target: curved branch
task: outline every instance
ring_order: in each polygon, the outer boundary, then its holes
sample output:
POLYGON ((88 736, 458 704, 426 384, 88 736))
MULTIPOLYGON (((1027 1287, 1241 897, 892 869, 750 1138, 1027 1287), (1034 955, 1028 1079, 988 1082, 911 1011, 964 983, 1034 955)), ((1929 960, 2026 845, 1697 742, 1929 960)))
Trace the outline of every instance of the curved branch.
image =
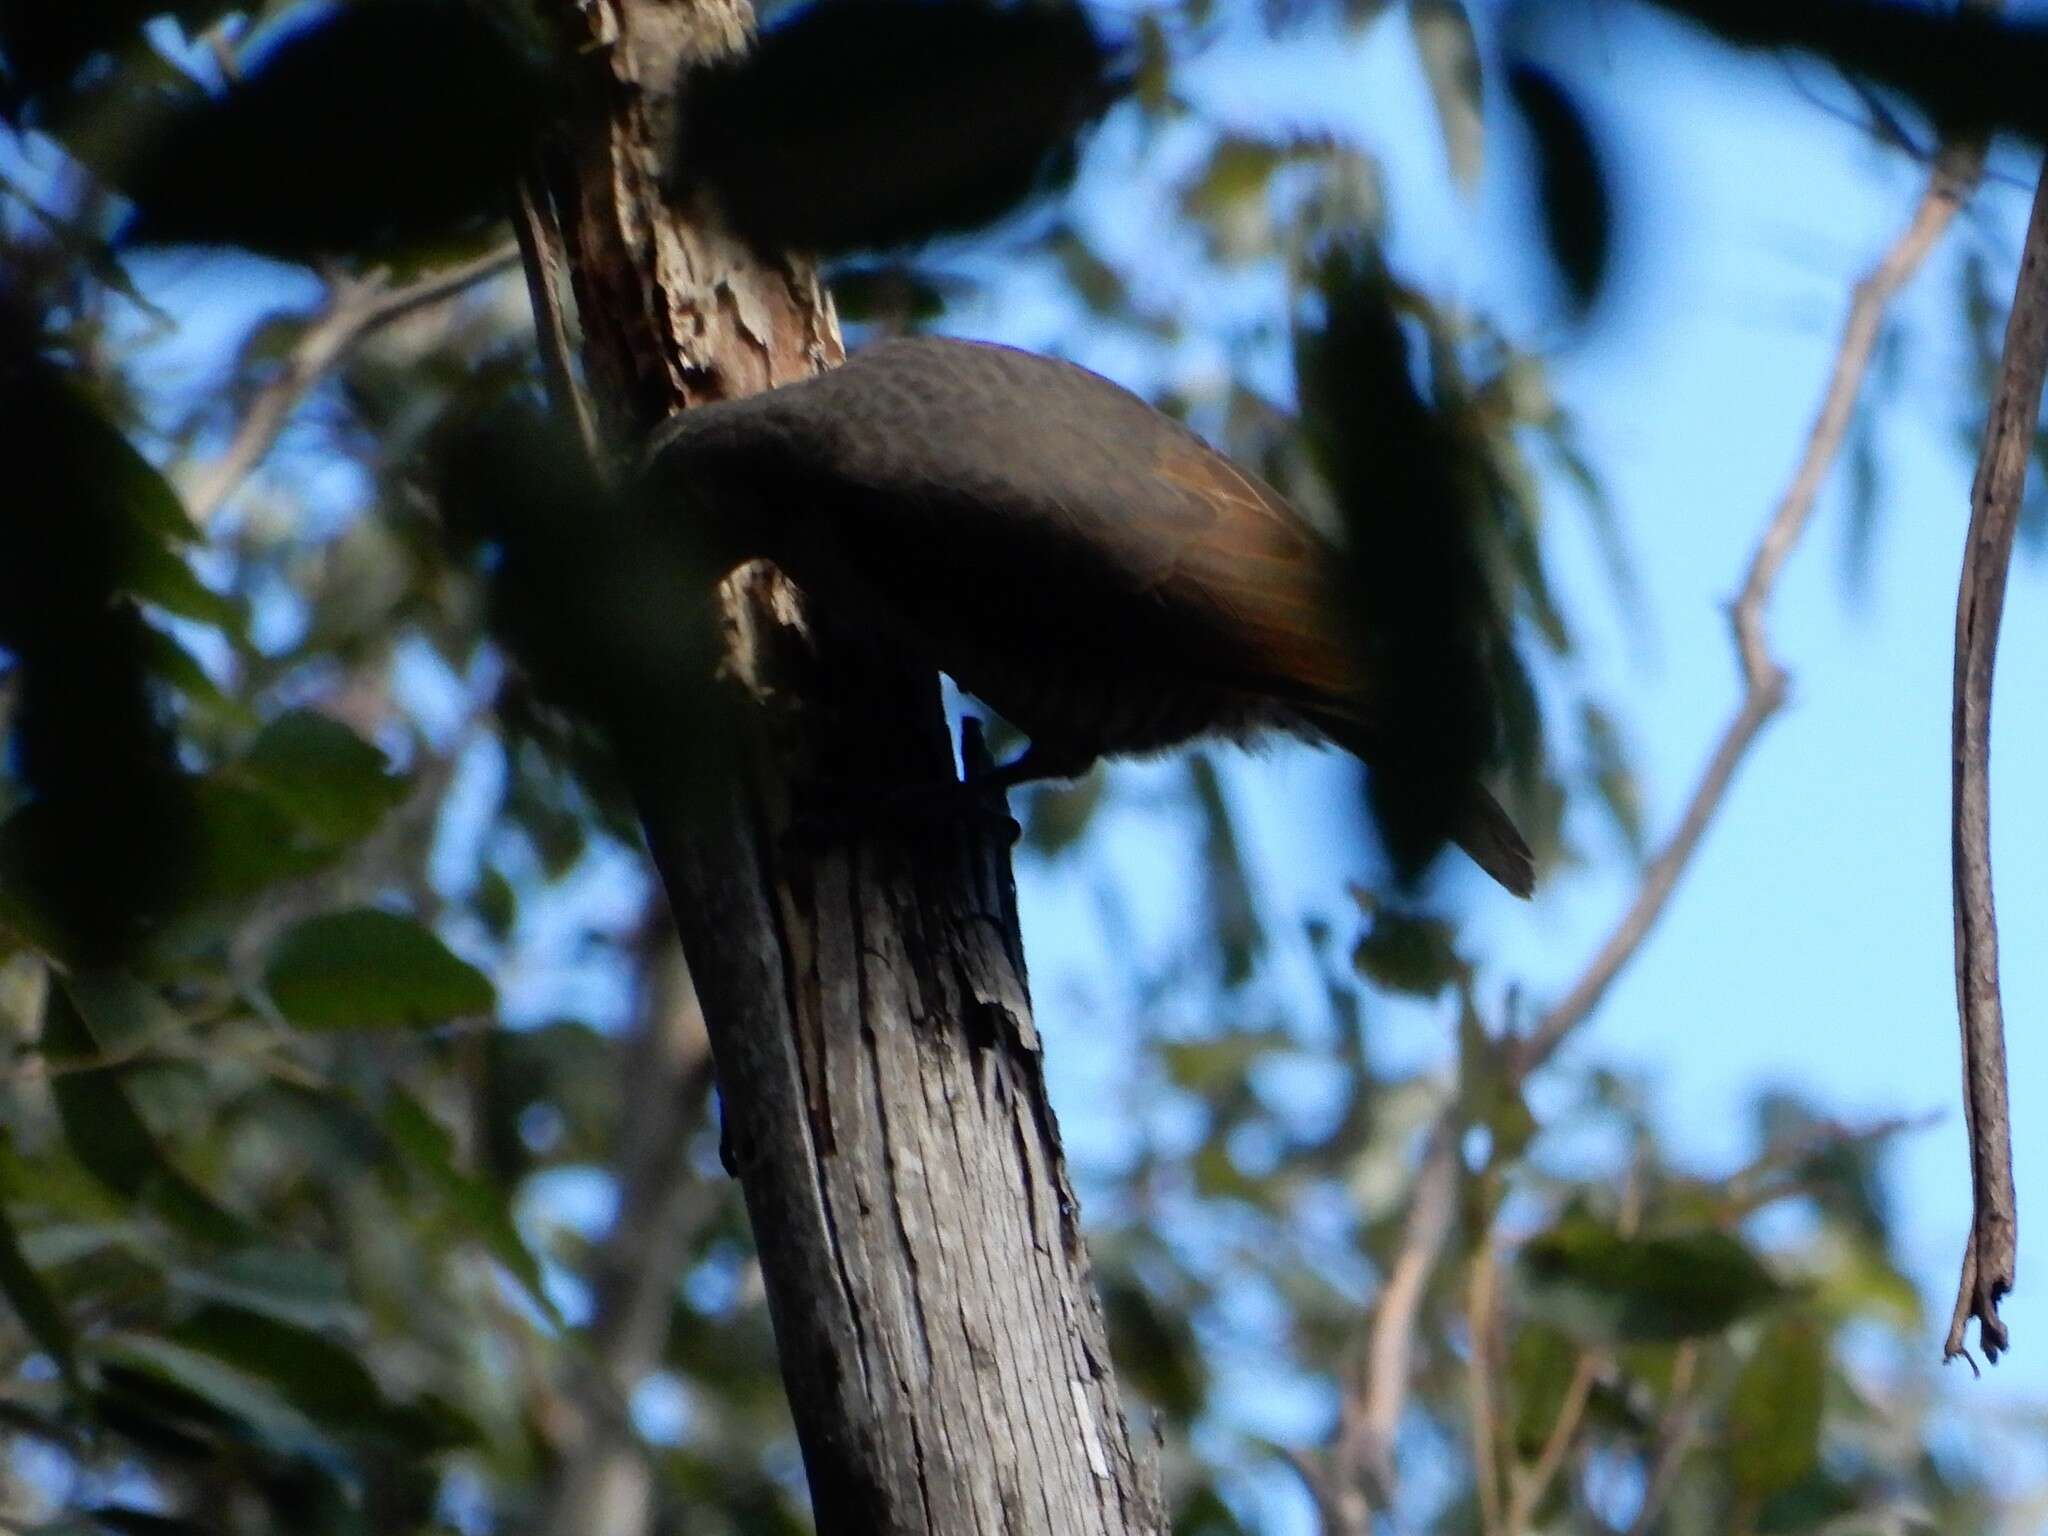
POLYGON ((1562 999, 1547 1012, 1521 1046, 1520 1065, 1525 1073, 1543 1064, 1590 1013, 1651 932, 1720 807, 1736 771, 1765 724, 1782 707, 1788 678, 1770 651, 1764 620, 1781 569, 1808 525, 1819 492, 1840 453, 1888 307, 1946 230, 1982 175, 1982 145, 1947 145, 1935 160, 1926 188, 1905 230, 1857 284, 1828 385, 1797 470, 1760 535, 1730 616, 1744 687, 1743 698, 1714 747, 1675 830, 1645 870, 1638 890, 1609 936, 1562 999))
POLYGON ((1952 861, 1956 977, 1974 1213, 1944 1358, 1964 1353, 1964 1331, 1974 1315, 1987 1360, 1995 1362, 2009 1338, 1997 1307, 2016 1279, 2017 1234, 1990 844, 1989 763, 1992 696, 1997 640, 2010 559, 2048 371, 2048 170, 2044 170, 2033 204, 1972 498, 1958 603, 1952 726, 1952 861))
POLYGON ((1430 1276, 1448 1238, 1456 1205, 1458 1116, 1456 1103, 1448 1107, 1430 1131, 1405 1219, 1400 1247, 1388 1272, 1369 1325, 1361 1368, 1342 1396, 1334 1455, 1337 1485, 1345 1502, 1343 1536, 1370 1530, 1370 1508, 1390 1508, 1397 1479, 1392 1450, 1408 1394, 1417 1321, 1430 1276))
POLYGON ((453 296, 512 267, 520 259, 516 247, 507 246, 395 289, 387 288, 381 272, 336 283, 323 306, 292 346, 281 372, 256 392, 223 453, 193 474, 186 498, 188 515, 203 528, 269 453, 299 405, 363 338, 382 327, 453 296))

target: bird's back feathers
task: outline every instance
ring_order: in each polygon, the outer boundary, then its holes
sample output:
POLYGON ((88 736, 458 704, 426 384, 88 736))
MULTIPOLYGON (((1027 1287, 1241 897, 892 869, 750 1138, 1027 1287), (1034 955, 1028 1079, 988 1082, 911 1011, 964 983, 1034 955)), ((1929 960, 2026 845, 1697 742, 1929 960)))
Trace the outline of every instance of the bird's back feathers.
MULTIPOLYGON (((657 474, 743 484, 743 494, 725 498, 756 523, 757 548, 804 585, 897 627, 921 653, 1032 736, 1082 756, 1149 751, 1205 734, 1248 735, 1271 727, 1324 736, 1372 764, 1385 764, 1387 723, 1376 720, 1375 688, 1349 647, 1334 587, 1337 549, 1271 488, 1121 386, 1071 364, 992 344, 922 338, 884 343, 813 379, 682 414, 658 433, 649 460, 657 474)), ((1443 829, 1507 889, 1526 896, 1534 885, 1531 853, 1502 809, 1476 783, 1443 801, 1443 829)))

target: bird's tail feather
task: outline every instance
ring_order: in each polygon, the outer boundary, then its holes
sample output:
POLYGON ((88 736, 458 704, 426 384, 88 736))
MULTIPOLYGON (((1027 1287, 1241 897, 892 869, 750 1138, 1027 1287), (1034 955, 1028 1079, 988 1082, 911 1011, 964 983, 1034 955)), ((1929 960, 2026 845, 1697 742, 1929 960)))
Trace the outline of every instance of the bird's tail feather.
POLYGON ((1533 894, 1535 875, 1532 851, 1508 815, 1487 790, 1475 783, 1471 787, 1452 834, 1456 842, 1485 872, 1516 897, 1527 898, 1533 894))
MULTIPOLYGON (((1511 893, 1525 899, 1533 894, 1535 875, 1533 853, 1507 813, 1484 787, 1474 780, 1457 803, 1426 796, 1432 805, 1428 819, 1439 837, 1443 830, 1490 876, 1511 893)), ((1403 777, 1387 768, 1386 755, 1354 715, 1327 709, 1303 709, 1302 716, 1316 732, 1367 763, 1378 783, 1401 786, 1403 777)))

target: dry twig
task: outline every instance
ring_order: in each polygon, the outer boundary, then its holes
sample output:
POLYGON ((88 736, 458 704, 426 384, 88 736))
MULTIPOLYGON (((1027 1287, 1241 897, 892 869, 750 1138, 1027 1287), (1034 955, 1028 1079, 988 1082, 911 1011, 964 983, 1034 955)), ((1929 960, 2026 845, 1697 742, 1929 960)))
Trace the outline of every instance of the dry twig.
POLYGON ((1467 1285, 1468 1379, 1468 1407, 1474 1474, 1483 1536, 1500 1536, 1509 1529, 1503 1522, 1501 1475, 1505 1465, 1499 1406, 1494 1399, 1499 1321, 1498 1254, 1490 1235, 1475 1252, 1467 1285))
POLYGON ((1856 286, 1830 380, 1796 472, 1761 534, 1730 615, 1745 695, 1714 748, 1675 830, 1646 870, 1628 909, 1572 987, 1542 1018, 1521 1049, 1522 1070, 1540 1066, 1593 1010, 1611 983, 1648 937, 1724 798, 1735 772, 1762 728, 1783 703, 1788 678, 1770 652, 1764 619, 1780 571, 1808 524, 1817 495, 1840 453, 1888 306, 1931 251, 1977 183, 1984 159, 1980 145, 1953 145, 1937 155, 1926 188, 1907 228, 1856 286))
POLYGON ((186 495, 187 512, 203 528, 268 454, 300 403, 365 337, 380 328, 451 297, 511 267, 518 259, 517 250, 508 246, 394 289, 381 272, 336 280, 324 305, 291 347, 281 372, 258 390, 221 455, 194 473, 186 495))
POLYGON ((2010 560, 2048 365, 2048 170, 2044 170, 2033 204, 1972 498, 1957 611, 1952 729, 1952 860, 1956 981, 1973 1194, 1972 1224, 1944 1358, 1965 1354, 1965 1331, 1972 1316, 1987 1360, 1995 1362, 2010 1340, 1997 1308, 2016 1277, 2017 1231, 1990 849, 1989 748, 1995 654, 2010 560))
POLYGON ((1510 1536, 1520 1536, 1530 1523, 1565 1462, 1602 1367, 1600 1356, 1584 1349, 1577 1356, 1574 1371, 1550 1431, 1533 1465, 1515 1481, 1507 1525, 1510 1536))
POLYGON ((1400 1247, 1388 1273, 1368 1328, 1364 1360, 1340 1402, 1338 1431, 1333 1453, 1340 1523, 1329 1527, 1330 1536, 1349 1536, 1370 1530, 1370 1509, 1390 1506, 1395 1484, 1392 1444, 1406 1403, 1417 1319, 1430 1275, 1448 1237, 1456 1196, 1456 1116, 1447 1110, 1430 1132, 1406 1215, 1400 1247))
POLYGON ((603 473, 605 455, 592 404, 575 373, 574 348, 564 296, 570 289, 567 255, 544 173, 537 165, 519 180, 512 219, 535 317, 540 355, 548 381, 550 403, 559 416, 573 427, 590 464, 603 473))
POLYGON ((1698 1358, 1698 1345, 1689 1341, 1679 1346, 1674 1356, 1670 1392, 1657 1435, 1657 1450, 1639 1508, 1626 1536, 1648 1536, 1669 1497, 1698 1429, 1703 1401, 1692 1389, 1698 1358))

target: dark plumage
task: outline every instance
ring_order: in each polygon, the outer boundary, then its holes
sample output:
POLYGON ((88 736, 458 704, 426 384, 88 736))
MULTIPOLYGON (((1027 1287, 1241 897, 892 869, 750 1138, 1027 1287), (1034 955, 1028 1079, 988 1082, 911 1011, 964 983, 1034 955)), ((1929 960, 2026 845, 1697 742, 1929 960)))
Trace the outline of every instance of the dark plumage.
MULTIPOLYGON (((1008 348, 938 338, 881 344, 820 377, 680 414, 656 431, 648 462, 652 482, 696 503, 723 558, 767 557, 820 600, 887 631, 1031 736, 1030 750, 998 773, 1004 782, 1079 775, 1099 756, 1158 751, 1207 734, 1243 739, 1273 730, 1332 742, 1373 765, 1404 754, 1376 735, 1374 686, 1342 642, 1331 604, 1337 551, 1271 489, 1137 397, 1083 368, 1008 348)), ((1520 896, 1533 889, 1532 856, 1507 816, 1476 781, 1461 796, 1450 834, 1497 881, 1520 896)))

